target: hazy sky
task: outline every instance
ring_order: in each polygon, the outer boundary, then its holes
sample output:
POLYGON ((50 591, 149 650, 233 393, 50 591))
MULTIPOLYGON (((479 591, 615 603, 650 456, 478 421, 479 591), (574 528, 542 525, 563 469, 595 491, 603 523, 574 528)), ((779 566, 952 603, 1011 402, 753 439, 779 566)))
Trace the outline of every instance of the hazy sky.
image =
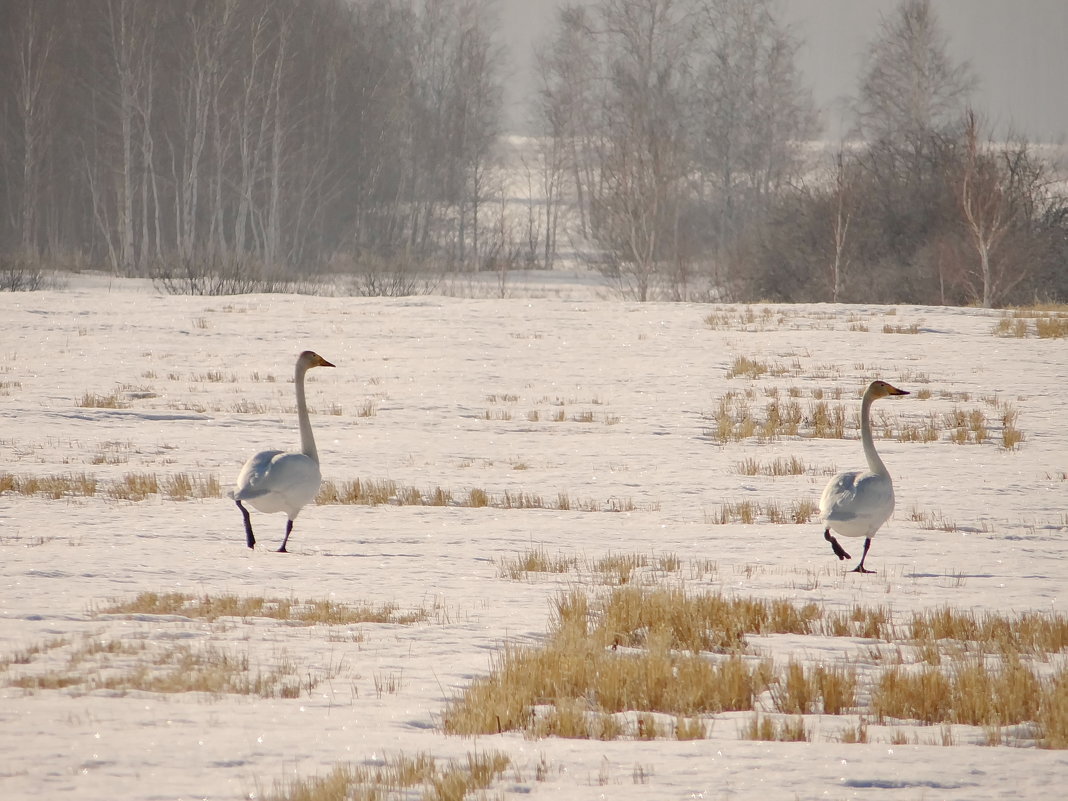
MULTIPOLYGON (((1010 127, 1035 141, 1062 141, 1068 139, 1068 0, 932 0, 955 60, 968 60, 981 83, 972 103, 1002 135, 1010 127)), ((855 93, 864 50, 877 33, 880 16, 894 11, 898 0, 778 0, 784 16, 803 43, 798 63, 822 113, 829 135, 836 136, 842 125, 844 99, 855 93)), ((525 119, 521 104, 532 88, 531 47, 549 32, 558 0, 497 0, 513 72, 507 95, 515 123, 525 119)), ((579 0, 589 5, 597 0, 579 0)))

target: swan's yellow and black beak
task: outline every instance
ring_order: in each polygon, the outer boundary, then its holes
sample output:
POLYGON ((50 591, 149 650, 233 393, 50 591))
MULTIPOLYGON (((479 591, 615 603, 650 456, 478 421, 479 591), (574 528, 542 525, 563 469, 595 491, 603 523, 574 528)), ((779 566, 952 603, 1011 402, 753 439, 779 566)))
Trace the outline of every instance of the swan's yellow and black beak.
POLYGON ((299 360, 305 363, 308 368, 317 367, 335 367, 334 364, 326 360, 314 351, 307 350, 300 354, 299 360))
POLYGON ((891 396, 899 396, 911 394, 908 391, 902 390, 895 387, 891 385, 887 384, 887 394, 891 396))

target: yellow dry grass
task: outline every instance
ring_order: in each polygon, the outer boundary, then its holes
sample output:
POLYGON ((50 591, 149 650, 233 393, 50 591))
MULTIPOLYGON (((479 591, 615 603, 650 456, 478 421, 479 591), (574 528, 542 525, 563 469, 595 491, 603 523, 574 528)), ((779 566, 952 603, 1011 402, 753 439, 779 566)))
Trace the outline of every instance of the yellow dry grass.
POLYGON ((141 501, 152 495, 160 495, 170 500, 185 500, 193 498, 215 498, 221 496, 221 488, 217 477, 213 475, 194 475, 182 473, 160 477, 153 473, 143 472, 131 472, 105 483, 100 482, 95 476, 83 472, 44 476, 30 476, 7 473, 0 473, 0 492, 6 491, 24 495, 38 495, 56 500, 67 497, 91 497, 101 494, 116 500, 141 501))
POLYGON ((97 610, 97 614, 128 615, 171 615, 213 621, 222 618, 266 618, 310 625, 349 625, 359 623, 388 623, 408 625, 429 620, 430 614, 425 608, 402 610, 395 604, 346 604, 318 599, 299 601, 293 599, 237 596, 228 594, 196 596, 184 593, 166 593, 142 592, 132 599, 116 603, 97 610))
POLYGON ((633 511, 638 508, 630 499, 610 498, 602 502, 589 499, 574 498, 566 493, 559 493, 555 499, 546 499, 538 494, 521 490, 509 490, 497 495, 481 487, 470 487, 462 494, 454 494, 452 490, 440 486, 424 490, 410 486, 400 485, 392 480, 357 479, 338 482, 327 480, 322 481, 316 503, 320 505, 340 504, 347 505, 394 505, 453 506, 469 508, 530 509, 570 510, 591 512, 602 511, 633 511))
POLYGON ((99 640, 88 636, 82 644, 67 649, 67 667, 34 671, 32 665, 7 679, 7 684, 33 693, 59 689, 80 693, 104 690, 121 694, 134 691, 169 694, 194 692, 217 698, 226 695, 252 695, 264 698, 296 698, 309 693, 325 680, 336 677, 340 671, 339 666, 313 671, 298 665, 283 653, 273 655, 265 665, 256 664, 247 652, 218 648, 211 645, 181 645, 162 646, 147 640, 99 640))
POLYGON ((276 783, 271 791, 258 793, 266 801, 383 801, 394 798, 418 797, 430 801, 463 801, 477 791, 490 787, 511 765, 509 756, 497 751, 468 753, 466 760, 451 760, 440 763, 429 753, 423 752, 411 757, 401 754, 387 758, 380 764, 340 764, 323 777, 289 779, 276 783))

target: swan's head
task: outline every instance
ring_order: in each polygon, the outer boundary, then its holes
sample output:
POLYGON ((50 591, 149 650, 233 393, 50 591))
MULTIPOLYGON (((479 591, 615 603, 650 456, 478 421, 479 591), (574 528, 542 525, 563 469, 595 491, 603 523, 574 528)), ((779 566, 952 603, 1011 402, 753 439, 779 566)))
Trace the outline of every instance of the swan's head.
POLYGON ((878 399, 889 396, 898 396, 911 394, 907 391, 899 389, 881 380, 876 380, 870 384, 865 394, 866 396, 870 396, 872 400, 878 399))
POLYGON ((305 369, 309 369, 313 367, 336 367, 331 363, 313 351, 307 350, 300 354, 298 361, 298 367, 305 369))

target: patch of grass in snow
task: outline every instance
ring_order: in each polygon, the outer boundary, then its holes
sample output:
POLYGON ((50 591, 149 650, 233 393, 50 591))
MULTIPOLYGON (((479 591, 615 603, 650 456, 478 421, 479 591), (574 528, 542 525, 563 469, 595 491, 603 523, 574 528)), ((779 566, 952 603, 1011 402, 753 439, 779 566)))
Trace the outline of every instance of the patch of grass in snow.
POLYGON ((928 530, 938 530, 948 532, 960 531, 960 529, 955 522, 945 517, 941 511, 936 511, 923 510, 918 507, 914 506, 910 509, 908 516, 909 520, 920 523, 921 527, 928 530))
POLYGON ((784 668, 779 671, 776 683, 771 687, 772 700, 775 710, 783 714, 802 715, 819 712, 830 715, 840 715, 851 711, 856 704, 857 692, 857 671, 855 666, 846 665, 828 666, 821 664, 806 666, 791 659, 784 668))
POLYGON ((920 323, 915 322, 905 325, 898 325, 884 324, 881 332, 888 334, 918 334, 920 331, 920 323))
POLYGON ((713 513, 706 512, 704 516, 706 523, 723 525, 736 523, 745 524, 753 524, 759 521, 764 521, 774 524, 807 524, 818 516, 818 504, 810 498, 802 498, 785 504, 772 500, 762 502, 747 500, 722 502, 718 511, 713 513))
POLYGON ((385 623, 409 625, 430 620, 430 613, 424 608, 403 611, 395 604, 345 604, 327 600, 305 600, 258 597, 242 597, 234 595, 198 596, 182 593, 166 593, 142 592, 129 601, 119 602, 97 610, 97 614, 140 615, 175 615, 212 621, 225 617, 245 619, 266 618, 310 625, 350 625, 358 623, 385 623))
MULTIPOLYGON (((498 575, 513 580, 525 580, 532 573, 565 573, 580 570, 600 574, 605 583, 619 586, 637 581, 636 572, 652 570, 665 574, 678 572, 682 567, 682 561, 676 554, 668 553, 657 556, 647 556, 639 553, 619 554, 611 553, 593 560, 586 560, 582 565, 577 557, 561 555, 551 556, 542 545, 514 557, 498 560, 498 575)), ((654 580, 654 576, 643 573, 642 579, 654 580)), ((696 576, 703 575, 695 566, 692 572, 696 576)))
POLYGON ((221 498, 221 487, 218 479, 215 475, 197 476, 181 473, 160 477, 153 473, 141 472, 131 472, 106 485, 105 489, 107 496, 118 500, 141 501, 152 495, 160 495, 170 500, 186 500, 194 498, 221 498))
POLYGON ((1006 450, 1015 450, 1024 439, 1024 434, 1016 425, 1018 418, 1018 411, 1014 406, 1007 404, 1001 407, 1002 445, 1006 450))
POLYGON ((266 801, 339 801, 343 799, 357 799, 361 801, 383 801, 388 798, 413 796, 416 791, 427 801, 462 801, 478 790, 485 790, 501 777, 511 764, 510 758, 499 751, 468 753, 466 760, 450 760, 440 764, 431 754, 423 752, 411 757, 401 754, 387 758, 380 764, 339 764, 323 777, 289 779, 276 783, 270 792, 258 791, 255 795, 266 801))
MULTIPOLYGON (((804 406, 793 396, 784 400, 774 393, 761 412, 754 404, 757 394, 751 390, 744 391, 730 390, 717 400, 714 411, 703 414, 713 424, 703 432, 718 443, 726 443, 754 439, 764 442, 786 437, 806 437, 828 439, 842 439, 859 436, 860 422, 858 410, 853 403, 827 401, 821 396, 804 406)), ((922 420, 902 420, 880 408, 874 411, 872 425, 876 437, 908 442, 935 442, 943 440, 958 444, 997 444, 990 431, 995 427, 981 407, 966 408, 956 406, 948 412, 930 413, 922 420)), ((1014 449, 1024 437, 1016 425, 1018 415, 1015 408, 994 398, 993 404, 1000 414, 1001 431, 1000 444, 1007 449, 1014 449)), ((755 460, 748 460, 740 471, 759 469, 755 460)), ((780 463, 781 468, 789 470, 789 463, 780 463)), ((758 473, 742 472, 748 476, 758 473)))
POLYGON ((737 463, 736 470, 740 475, 749 476, 785 476, 802 475, 806 473, 807 469, 803 460, 796 456, 791 456, 787 458, 777 458, 768 462, 761 462, 755 458, 749 457, 742 461, 737 463))
POLYGON ((1068 650, 1068 619, 1064 615, 1028 612, 1015 617, 955 610, 948 606, 919 613, 914 612, 905 630, 905 640, 920 642, 934 642, 944 645, 952 642, 973 644, 985 653, 1012 654, 1021 653, 1039 656, 1055 654, 1068 650))
POLYGON ((896 436, 897 440, 903 442, 917 442, 926 443, 939 441, 943 430, 941 418, 937 414, 931 413, 921 422, 905 423, 900 426, 896 436))
POLYGON ((727 379, 739 377, 748 378, 752 380, 766 375, 775 376, 781 376, 789 373, 789 369, 779 364, 774 365, 744 356, 736 356, 726 374, 727 379))
POLYGON ((741 738, 760 741, 799 742, 806 742, 811 740, 811 735, 807 728, 803 717, 797 716, 784 719, 778 719, 755 712, 741 730, 741 738))
POLYGON ((102 395, 86 391, 81 398, 77 401, 77 406, 84 408, 108 408, 113 409, 128 408, 130 404, 121 396, 119 390, 116 389, 105 395, 102 395))
POLYGON ((190 381, 194 382, 221 383, 227 382, 235 384, 238 380, 236 374, 232 373, 227 374, 219 370, 210 370, 203 373, 194 373, 190 375, 190 381))
POLYGON ((53 637, 41 643, 33 645, 15 652, 13 655, 0 659, 0 671, 6 670, 13 665, 22 665, 29 664, 40 655, 52 650, 65 647, 70 644, 70 639, 63 637, 53 637))
POLYGON ((509 646, 503 651, 489 676, 475 681, 443 713, 443 729, 449 734, 474 735, 519 730, 531 737, 564 731, 574 737, 594 739, 610 736, 649 737, 649 731, 639 731, 638 722, 623 713, 634 711, 689 717, 726 710, 751 709, 755 697, 765 688, 770 667, 766 661, 750 662, 735 654, 717 662, 696 653, 673 650, 663 637, 642 650, 618 650, 608 647, 610 640, 602 630, 589 630, 583 615, 563 618, 544 648, 509 646), (614 716, 611 724, 605 716, 614 716))
POLYGON ((995 325, 992 332, 995 336, 1019 338, 1024 338, 1032 335, 1041 338, 1068 338, 1068 312, 1063 305, 1048 306, 1038 306, 1019 308, 1004 312, 995 325))
MULTIPOLYGON (((244 398, 232 403, 226 411, 236 414, 240 414, 259 415, 266 414, 269 409, 268 404, 244 398)), ((220 407, 217 411, 224 411, 220 407)))
POLYGON ((558 598, 547 644, 537 648, 505 647, 487 677, 479 680, 449 703, 442 720, 447 733, 473 735, 518 730, 530 737, 557 736, 593 739, 669 737, 720 711, 735 710, 773 713, 754 717, 743 736, 759 739, 808 739, 800 716, 861 714, 861 726, 842 735, 842 742, 867 741, 867 716, 883 723, 902 721, 983 727, 987 743, 1001 743, 1002 727, 1034 722, 1037 744, 1055 748, 1068 747, 1068 668, 1052 672, 1031 667, 1023 656, 1029 653, 1041 662, 1068 647, 1068 619, 1051 615, 977 617, 947 609, 914 614, 911 621, 895 624, 889 610, 883 607, 830 611, 813 604, 689 594, 677 588, 644 589, 628 585, 596 599, 577 589, 558 598), (782 667, 749 655, 746 634, 786 634, 877 639, 895 646, 897 658, 886 659, 875 649, 854 658, 870 664, 862 674, 855 660, 808 665, 792 660, 782 667), (674 734, 664 716, 675 718, 674 734))
POLYGON ((576 568, 578 564, 577 557, 568 557, 561 555, 551 556, 544 547, 540 546, 510 558, 503 558, 496 560, 499 576, 513 580, 522 580, 532 573, 566 573, 576 568))
POLYGON ((24 495, 39 495, 56 500, 70 496, 90 497, 96 495, 98 483, 96 478, 84 472, 47 476, 27 476, 4 472, 0 474, 0 493, 7 492, 24 495))
POLYGON ((835 315, 820 312, 788 310, 784 308, 762 307, 758 310, 749 305, 742 308, 733 307, 714 311, 704 317, 703 321, 710 330, 726 330, 744 332, 762 332, 779 330, 788 326, 794 329, 805 327, 816 329, 834 329, 835 315), (802 321, 813 321, 808 325, 803 325, 802 321))
MULTIPOLYGON (((67 497, 93 497, 99 493, 113 499, 133 501, 141 501, 152 495, 160 495, 171 500, 186 500, 192 498, 216 498, 221 496, 221 488, 217 477, 213 475, 194 475, 181 473, 160 477, 153 473, 141 472, 127 473, 117 479, 102 483, 94 476, 84 472, 45 476, 28 476, 9 473, 0 473, 0 492, 10 492, 23 495, 40 495, 56 500, 67 497)), ((95 456, 94 463, 100 462, 95 456)))
POLYGON ((179 473, 164 477, 161 486, 161 493, 167 498, 173 500, 185 500, 193 498, 217 498, 222 496, 221 488, 218 478, 214 475, 195 476, 185 473, 179 473))
POLYGON ((207 646, 179 645, 163 646, 150 640, 106 640, 88 636, 79 644, 68 648, 66 667, 33 671, 32 664, 7 680, 8 685, 32 692, 65 689, 69 692, 86 693, 103 690, 119 695, 134 691, 168 694, 195 692, 217 697, 230 694, 258 696, 264 698, 296 698, 309 693, 324 681, 336 677, 341 671, 339 664, 323 669, 313 669, 298 665, 284 653, 274 654, 267 664, 261 666, 247 653, 207 646))
POLYGON ((524 491, 507 491, 498 495, 479 487, 472 487, 462 494, 455 494, 447 488, 437 487, 425 490, 397 484, 394 480, 380 480, 355 479, 338 483, 330 480, 323 481, 316 501, 318 505, 341 504, 364 505, 380 505, 451 506, 469 508, 526 509, 547 509, 560 511, 615 512, 631 512, 638 508, 630 499, 612 498, 600 503, 590 499, 576 499, 565 493, 559 493, 555 499, 546 499, 537 494, 524 491))

